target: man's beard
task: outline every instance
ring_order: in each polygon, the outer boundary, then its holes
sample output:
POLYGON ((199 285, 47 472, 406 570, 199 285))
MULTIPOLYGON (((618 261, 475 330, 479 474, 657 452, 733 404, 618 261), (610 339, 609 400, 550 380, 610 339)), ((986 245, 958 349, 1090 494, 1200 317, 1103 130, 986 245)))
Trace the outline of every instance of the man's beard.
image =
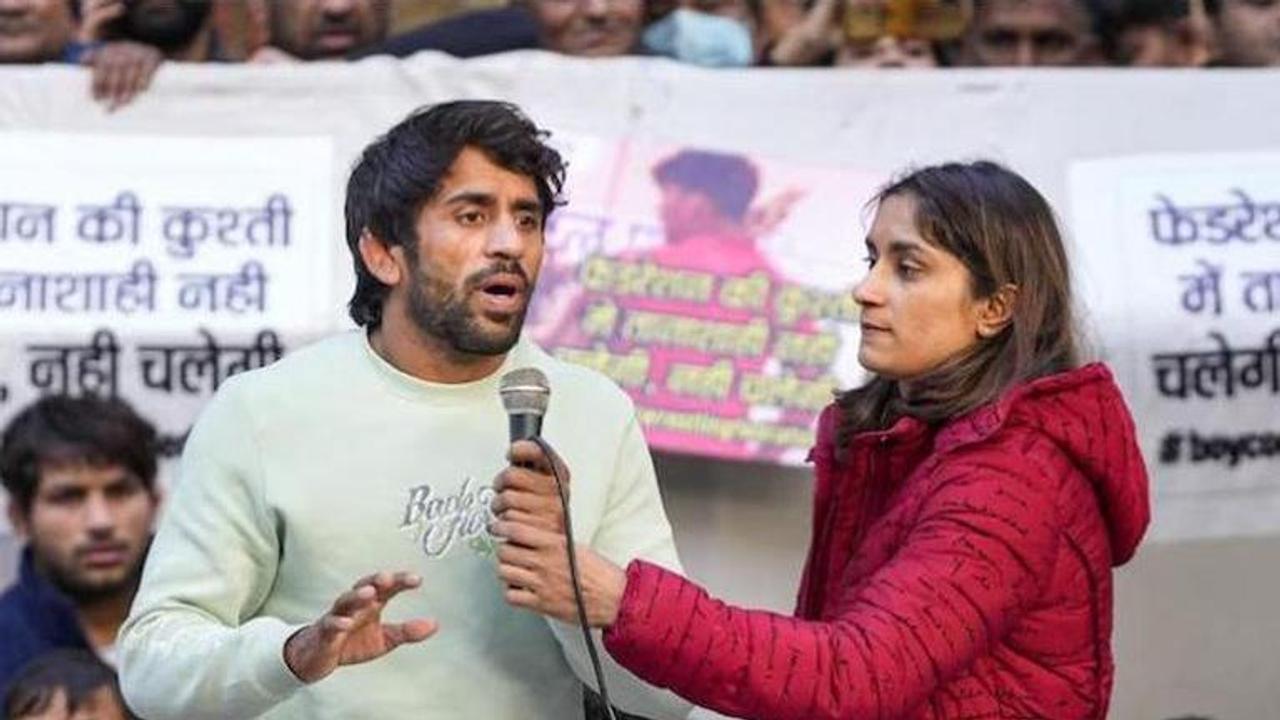
POLYGON ((127 36, 131 39, 151 45, 168 52, 180 50, 190 45, 202 28, 211 10, 211 2, 207 0, 179 0, 172 3, 166 3, 154 9, 149 9, 147 1, 132 3, 122 23, 127 36))
POLYGON ((80 605, 89 604, 119 595, 136 587, 140 579, 145 553, 140 553, 132 564, 118 579, 106 580, 91 580, 85 577, 76 569, 53 563, 37 563, 48 580, 73 602, 80 605))
POLYGON ((445 342, 455 351, 461 354, 488 356, 506 354, 518 341, 528 308, 527 298, 532 294, 533 287, 523 269, 516 261, 503 261, 470 276, 463 282, 460 290, 456 290, 438 278, 424 273, 416 256, 409 254, 409 267, 414 279, 409 288, 408 307, 411 320, 422 333, 445 342), (487 332, 481 327, 479 319, 467 304, 467 300, 488 277, 500 273, 517 274, 526 281, 526 303, 505 331, 487 332))

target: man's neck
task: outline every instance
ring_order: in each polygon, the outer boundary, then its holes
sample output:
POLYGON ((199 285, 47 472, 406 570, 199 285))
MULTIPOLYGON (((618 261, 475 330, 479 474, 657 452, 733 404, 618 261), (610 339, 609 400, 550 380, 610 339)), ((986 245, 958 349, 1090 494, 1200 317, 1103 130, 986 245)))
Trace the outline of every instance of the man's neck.
POLYGON ((132 585, 128 590, 88 602, 76 602, 76 611, 81 627, 91 647, 96 650, 112 646, 115 642, 120 628, 126 619, 134 592, 132 585))
POLYGON ((458 384, 476 381, 488 377, 497 371, 505 360, 506 355, 478 355, 459 352, 440 339, 427 336, 409 323, 384 313, 383 323, 370 333, 370 344, 378 355, 402 372, 425 381, 446 384, 458 384))

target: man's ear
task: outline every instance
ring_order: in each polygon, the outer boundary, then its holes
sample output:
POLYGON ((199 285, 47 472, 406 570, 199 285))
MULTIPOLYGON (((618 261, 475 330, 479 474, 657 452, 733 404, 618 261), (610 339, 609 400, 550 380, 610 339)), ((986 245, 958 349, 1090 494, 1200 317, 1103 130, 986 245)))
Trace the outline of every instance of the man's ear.
POLYGON ((999 335, 1012 319, 1019 293, 1019 288, 1014 284, 1006 283, 985 299, 981 301, 978 310, 976 331, 979 337, 989 339, 999 335))
POLYGON ((362 261, 370 273, 381 282, 388 286, 394 286, 400 283, 403 277, 402 260, 403 251, 398 248, 390 247, 366 227, 360 236, 358 247, 362 261))

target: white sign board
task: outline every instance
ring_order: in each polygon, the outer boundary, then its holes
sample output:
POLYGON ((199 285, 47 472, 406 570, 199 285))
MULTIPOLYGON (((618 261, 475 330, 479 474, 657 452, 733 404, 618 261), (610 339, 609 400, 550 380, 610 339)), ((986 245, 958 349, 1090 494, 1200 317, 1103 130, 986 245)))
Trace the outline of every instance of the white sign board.
POLYGON ((1137 419, 1144 452, 1154 478, 1156 501, 1155 536, 1221 536, 1258 532, 1275 526, 1280 515, 1280 154, 1147 157, 1079 163, 1072 168, 1070 184, 1082 296, 1137 419))
POLYGON ((215 330, 247 330, 267 326, 292 330, 320 329, 332 315, 327 281, 335 246, 329 230, 332 153, 328 138, 210 138, 83 136, 59 134, 5 133, 0 140, 0 272, 0 333, 75 331, 106 325, 138 332, 188 331, 196 324, 215 330))

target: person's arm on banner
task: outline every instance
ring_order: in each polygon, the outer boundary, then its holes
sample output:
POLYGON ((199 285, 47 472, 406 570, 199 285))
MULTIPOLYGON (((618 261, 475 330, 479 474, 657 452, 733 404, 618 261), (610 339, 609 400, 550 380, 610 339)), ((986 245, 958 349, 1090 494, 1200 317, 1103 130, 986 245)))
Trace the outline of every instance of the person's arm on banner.
MULTIPOLYGON (((606 648, 615 660, 650 683, 671 689, 699 705, 737 717, 778 720, 853 718, 884 720, 908 715, 944 683, 951 683, 1012 626, 1046 581, 1035 569, 1050 568, 1059 534, 1058 510, 1043 481, 1010 477, 999 468, 957 460, 947 471, 963 478, 946 484, 932 497, 896 557, 857 589, 849 589, 836 616, 822 621, 804 620, 772 612, 738 608, 712 598, 704 589, 674 572, 643 561, 630 562, 625 571, 580 547, 579 562, 590 624, 603 627, 606 648)), ((512 603, 570 621, 576 618, 560 537, 541 528, 499 521, 494 531, 525 550, 503 567, 505 581, 526 588, 512 603)))
POLYGON ((148 89, 153 78, 163 61, 163 55, 156 48, 140 43, 122 40, 104 43, 87 50, 80 61, 92 71, 91 92, 94 99, 104 104, 110 112, 130 103, 140 94, 148 89))
POLYGON ((77 34, 78 43, 84 50, 78 61, 91 69, 91 93, 94 99, 106 105, 109 111, 113 111, 133 101, 138 95, 147 90, 156 72, 164 60, 164 55, 159 49, 147 44, 111 37, 110 25, 121 20, 128 11, 127 3, 122 0, 80 0, 80 19, 77 34))

